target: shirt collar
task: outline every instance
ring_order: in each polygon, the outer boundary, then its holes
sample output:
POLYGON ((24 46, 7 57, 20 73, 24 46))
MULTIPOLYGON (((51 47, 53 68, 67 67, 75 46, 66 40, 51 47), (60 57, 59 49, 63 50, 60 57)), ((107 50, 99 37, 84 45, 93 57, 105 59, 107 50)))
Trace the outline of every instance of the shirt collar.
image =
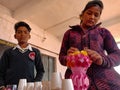
MULTIPOLYGON (((23 49, 29 49, 27 50, 33 51, 32 46, 30 44, 25 48, 23 49)), ((19 46, 21 45, 17 45, 12 49, 15 50, 17 48, 21 50, 24 50, 19 46)))

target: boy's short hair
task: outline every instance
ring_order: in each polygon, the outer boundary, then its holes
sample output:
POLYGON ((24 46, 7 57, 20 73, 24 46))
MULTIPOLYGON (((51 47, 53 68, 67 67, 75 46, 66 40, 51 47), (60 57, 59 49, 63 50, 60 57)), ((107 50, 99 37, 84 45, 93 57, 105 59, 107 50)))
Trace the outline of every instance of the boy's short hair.
POLYGON ((17 22, 14 26, 15 32, 17 32, 17 29, 22 26, 26 27, 29 32, 31 31, 31 29, 29 25, 25 22, 24 21, 21 21, 17 22))

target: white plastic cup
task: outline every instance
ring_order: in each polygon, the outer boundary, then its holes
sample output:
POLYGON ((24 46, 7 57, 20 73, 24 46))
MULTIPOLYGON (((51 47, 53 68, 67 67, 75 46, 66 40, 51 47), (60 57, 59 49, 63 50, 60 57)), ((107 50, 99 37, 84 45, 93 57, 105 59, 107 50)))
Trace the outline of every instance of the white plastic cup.
POLYGON ((34 82, 34 90, 42 90, 42 82, 41 81, 38 81, 34 82))
POLYGON ((72 79, 63 79, 62 82, 62 90, 74 90, 74 88, 73 84, 72 79))
POLYGON ((61 90, 62 86, 62 78, 60 72, 54 72, 52 73, 51 82, 51 89, 53 90, 57 90, 55 89, 61 90))
POLYGON ((27 85, 27 89, 25 90, 34 90, 34 82, 28 82, 27 85))
POLYGON ((18 90, 26 90, 27 86, 27 80, 25 79, 20 79, 19 82, 18 86, 18 90))

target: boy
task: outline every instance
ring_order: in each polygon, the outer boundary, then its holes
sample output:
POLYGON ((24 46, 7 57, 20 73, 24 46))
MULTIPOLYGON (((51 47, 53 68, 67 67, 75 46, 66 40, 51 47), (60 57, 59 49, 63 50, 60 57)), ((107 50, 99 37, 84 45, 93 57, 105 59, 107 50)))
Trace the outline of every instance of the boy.
MULTIPOLYGON (((42 64, 40 53, 38 49, 31 47, 32 46, 28 43, 28 39, 29 40, 31 36, 30 35, 31 28, 30 27, 26 22, 20 21, 21 22, 17 22, 14 27, 15 31, 15 35, 14 36, 16 40, 17 38, 18 44, 18 45, 9 49, 6 50, 3 54, 0 61, 0 84, 1 88, 5 88, 6 84, 7 85, 17 84, 18 86, 19 80, 20 79, 26 78, 28 82, 41 81, 44 73, 44 71, 43 62, 42 64), (34 74, 34 67, 35 67, 37 72, 35 77, 34 74)), ((5 89, 0 89, 3 90, 5 89)))

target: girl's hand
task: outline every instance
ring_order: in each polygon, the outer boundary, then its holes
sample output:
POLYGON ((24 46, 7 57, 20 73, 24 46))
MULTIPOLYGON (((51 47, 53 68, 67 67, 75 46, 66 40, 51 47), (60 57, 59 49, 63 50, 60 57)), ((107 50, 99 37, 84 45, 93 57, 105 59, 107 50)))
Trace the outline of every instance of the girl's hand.
POLYGON ((96 65, 101 65, 103 62, 102 56, 97 52, 93 50, 89 49, 85 49, 87 52, 89 56, 93 63, 98 64, 96 65))
POLYGON ((75 52, 75 51, 79 51, 80 50, 74 47, 70 47, 67 52, 67 56, 68 55, 75 52))

